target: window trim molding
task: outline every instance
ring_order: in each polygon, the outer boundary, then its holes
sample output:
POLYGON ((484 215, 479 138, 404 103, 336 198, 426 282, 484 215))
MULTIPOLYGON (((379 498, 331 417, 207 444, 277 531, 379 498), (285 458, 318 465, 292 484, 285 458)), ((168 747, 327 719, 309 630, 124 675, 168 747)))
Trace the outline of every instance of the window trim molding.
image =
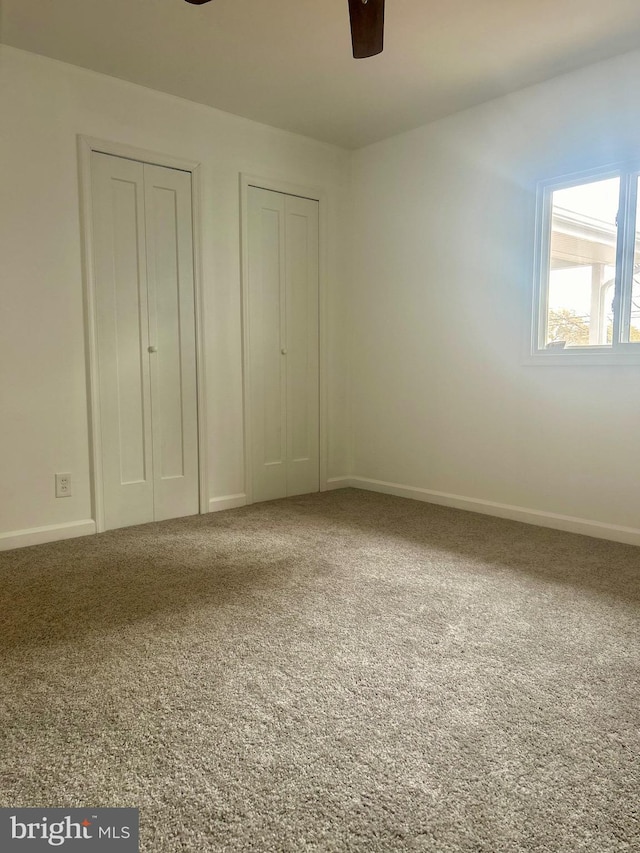
POLYGON ((630 204, 636 202, 637 186, 633 186, 632 178, 640 173, 640 160, 634 159, 594 167, 581 171, 539 180, 536 185, 534 245, 533 282, 528 346, 525 363, 569 366, 582 365, 640 365, 640 342, 617 342, 624 303, 620 290, 629 261, 624 251, 629 239, 629 233, 633 219, 628 214, 630 204), (614 342, 610 345, 573 347, 563 350, 550 350, 541 345, 548 308, 549 268, 548 260, 551 230, 552 196, 554 191, 598 180, 606 180, 613 178, 620 178, 620 206, 625 208, 622 233, 618 237, 616 251, 616 269, 615 300, 618 305, 623 304, 623 308, 614 312, 614 342))

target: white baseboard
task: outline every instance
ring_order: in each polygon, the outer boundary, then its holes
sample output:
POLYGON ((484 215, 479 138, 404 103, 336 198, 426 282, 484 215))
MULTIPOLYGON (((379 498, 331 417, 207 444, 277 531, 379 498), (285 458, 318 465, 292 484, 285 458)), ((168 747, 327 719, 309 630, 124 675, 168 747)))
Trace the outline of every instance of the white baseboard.
POLYGON ((246 496, 244 493, 243 493, 212 498, 209 501, 209 512, 214 512, 245 506, 247 502, 246 496))
POLYGON ((96 522, 92 519, 87 519, 67 523, 0 533, 0 551, 7 550, 82 536, 96 534, 96 522))
POLYGON ((633 545, 640 546, 640 529, 627 527, 527 508, 430 490, 366 478, 353 476, 348 478, 341 478, 343 487, 349 486, 399 496, 450 507, 499 517, 531 524, 633 545))
MULTIPOLYGON (((527 508, 430 490, 356 476, 345 476, 328 479, 326 486, 327 490, 351 487, 378 492, 509 519, 531 524, 633 545, 640 546, 640 529, 627 527, 527 508)), ((96 534, 96 523, 92 518, 67 523, 0 533, 0 551, 18 548, 88 535, 96 534)), ((221 511, 246 505, 246 494, 238 494, 212 498, 209 502, 209 512, 221 511)))
POLYGON ((352 484, 352 478, 348 476, 340 476, 342 477, 329 478, 326 482, 325 487, 321 490, 326 491, 350 487, 352 484))

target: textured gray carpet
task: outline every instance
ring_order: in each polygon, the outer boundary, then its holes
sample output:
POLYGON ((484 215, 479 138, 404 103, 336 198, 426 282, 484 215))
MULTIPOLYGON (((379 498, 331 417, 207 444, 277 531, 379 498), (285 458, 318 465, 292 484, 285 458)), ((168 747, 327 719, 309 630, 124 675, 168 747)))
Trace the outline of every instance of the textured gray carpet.
POLYGON ((0 806, 140 806, 142 851, 216 851, 509 851, 640 851, 639 679, 640 549, 370 493, 346 489, 0 554, 1 591, 0 806))

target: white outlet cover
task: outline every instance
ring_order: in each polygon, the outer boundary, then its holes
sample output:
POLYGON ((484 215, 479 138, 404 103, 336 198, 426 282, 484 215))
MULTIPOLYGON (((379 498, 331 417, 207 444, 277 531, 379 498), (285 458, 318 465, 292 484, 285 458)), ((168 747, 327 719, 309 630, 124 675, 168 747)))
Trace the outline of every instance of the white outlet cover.
POLYGON ((55 475, 56 497, 67 497, 72 495, 71 487, 71 473, 58 473, 55 475))

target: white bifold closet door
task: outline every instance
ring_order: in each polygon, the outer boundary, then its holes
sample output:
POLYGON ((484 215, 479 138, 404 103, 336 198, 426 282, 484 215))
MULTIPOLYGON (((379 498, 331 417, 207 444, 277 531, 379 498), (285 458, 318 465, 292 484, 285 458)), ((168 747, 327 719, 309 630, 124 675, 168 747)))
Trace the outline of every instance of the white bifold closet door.
POLYGON ((248 197, 248 303, 252 494, 254 502, 319 491, 319 325, 318 289, 319 265, 317 201, 249 186, 248 197))
POLYGON ((92 153, 92 175, 94 266, 104 518, 107 529, 198 513, 199 509, 197 411, 191 184, 190 173, 99 153, 92 153))

